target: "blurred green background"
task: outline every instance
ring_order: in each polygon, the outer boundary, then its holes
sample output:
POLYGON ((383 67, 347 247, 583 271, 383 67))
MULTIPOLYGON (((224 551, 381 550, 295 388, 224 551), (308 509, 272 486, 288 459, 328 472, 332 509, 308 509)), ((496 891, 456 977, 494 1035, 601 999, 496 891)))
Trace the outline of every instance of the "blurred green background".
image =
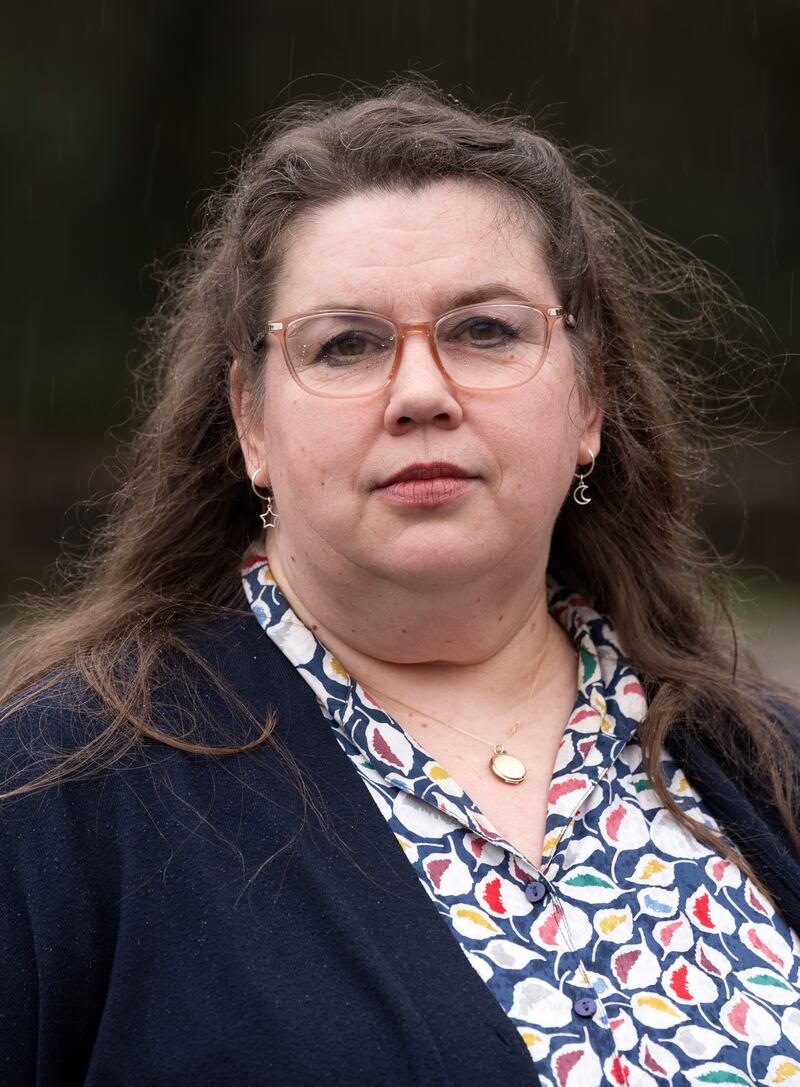
MULTIPOLYGON (((393 73, 420 70, 469 104, 509 103, 536 115, 544 129, 573 145, 590 145, 606 152, 597 178, 649 225, 668 234, 726 272, 769 321, 787 351, 797 353, 800 147, 797 122, 799 6, 794 0, 629 0, 594 3, 582 0, 360 0, 295 0, 293 4, 74 1, 67 6, 48 2, 6 8, 0 51, 3 92, 2 308, 3 360, 0 405, 0 453, 4 469, 0 575, 4 600, 35 589, 63 541, 79 550, 96 514, 79 504, 107 493, 111 478, 103 465, 132 420, 132 375, 141 351, 136 329, 154 303, 153 262, 168 261, 197 225, 197 209, 265 110, 302 95, 334 93, 351 80, 381 83, 393 73)), ((758 404, 773 439, 753 451, 724 454, 703 516, 717 548, 741 559, 744 592, 737 609, 768 669, 793 684, 799 644, 796 631, 800 586, 798 483, 800 450, 795 410, 800 389, 797 359, 790 356, 779 384, 758 404)))

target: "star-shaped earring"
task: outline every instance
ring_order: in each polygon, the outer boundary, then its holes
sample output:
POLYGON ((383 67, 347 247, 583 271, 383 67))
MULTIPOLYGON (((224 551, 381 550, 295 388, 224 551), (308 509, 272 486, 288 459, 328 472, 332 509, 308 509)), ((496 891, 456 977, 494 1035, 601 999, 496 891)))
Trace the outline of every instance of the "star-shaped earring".
POLYGON ((266 488, 267 494, 262 494, 257 488, 256 481, 263 468, 259 467, 253 474, 251 478, 251 487, 256 496, 266 503, 266 509, 259 515, 264 529, 275 528, 278 520, 278 513, 275 507, 275 501, 273 492, 270 488, 266 488))

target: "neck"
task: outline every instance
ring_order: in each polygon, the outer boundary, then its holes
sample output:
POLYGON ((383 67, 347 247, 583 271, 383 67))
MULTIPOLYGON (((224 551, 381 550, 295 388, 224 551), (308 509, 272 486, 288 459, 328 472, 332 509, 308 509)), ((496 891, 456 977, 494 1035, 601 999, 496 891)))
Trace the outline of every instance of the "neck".
POLYGON ((537 699, 560 680, 564 669, 574 672, 574 652, 567 636, 548 614, 544 564, 531 564, 521 578, 518 564, 509 564, 513 577, 502 570, 487 570, 465 583, 417 588, 358 571, 325 568, 285 558, 279 541, 270 533, 267 549, 271 571, 296 614, 359 682, 368 689, 378 689, 431 713, 483 723, 483 731, 494 736, 499 716, 510 722, 518 717, 537 669, 537 699))

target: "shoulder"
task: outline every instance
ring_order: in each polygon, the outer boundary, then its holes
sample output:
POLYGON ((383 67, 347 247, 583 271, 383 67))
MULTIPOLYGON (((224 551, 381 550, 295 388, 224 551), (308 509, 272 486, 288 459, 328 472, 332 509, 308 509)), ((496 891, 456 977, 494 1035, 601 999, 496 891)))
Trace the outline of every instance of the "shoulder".
MULTIPOLYGON (((695 723, 699 728, 687 729, 685 722, 679 720, 670 735, 678 742, 692 736, 702 739, 703 746, 722 766, 732 761, 740 765, 742 757, 754 752, 752 732, 731 709, 721 714, 714 714, 704 708, 694 714, 695 723)), ((762 729, 775 728, 794 750, 800 755, 800 698, 787 690, 759 682, 755 687, 749 690, 747 696, 753 706, 762 712, 762 729)), ((753 774, 759 774, 759 767, 753 764, 753 774)))
POLYGON ((772 753, 780 750, 781 738, 785 744, 778 770, 787 783, 800 780, 800 709, 789 693, 761 683, 754 692, 754 703, 763 712, 760 726, 755 722, 746 723, 731 712, 715 714, 705 711, 698 713, 690 727, 685 720, 677 721, 666 736, 665 745, 717 818, 729 824, 741 823, 752 828, 758 824, 769 828, 780 840, 786 837, 785 813, 781 810, 774 786, 770 763, 772 753))
POLYGON ((43 901, 50 901, 49 883, 64 890, 65 881, 95 888, 121 886, 167 866, 176 872, 178 856, 184 858, 187 881, 196 867, 208 867, 225 854, 224 864, 256 864, 300 830, 305 818, 302 790, 287 768, 286 753, 311 748, 304 740, 320 722, 312 692, 249 616, 227 613, 188 624, 175 644, 186 648, 168 653, 143 702, 134 707, 150 731, 132 724, 131 704, 109 705, 75 672, 46 678, 5 705, 0 726, 0 844, 5 870, 43 901), (254 816, 243 826, 243 811, 254 816))
POLYGON ((44 677, 15 695, 0 707, 0 789, 4 792, 19 787, 94 740, 104 730, 103 711, 99 698, 73 671, 66 669, 44 677))
MULTIPOLYGON (((220 608, 188 614, 170 631, 149 670, 153 678, 153 692, 156 703, 191 698, 194 693, 209 691, 219 686, 220 679, 234 685, 239 693, 258 701, 273 683, 280 689, 294 669, 261 629, 252 613, 238 608, 220 608)), ((18 693, 0 706, 0 731, 12 721, 30 726, 37 722, 50 721, 68 728, 69 722, 91 717, 102 703, 79 666, 65 666, 18 693)), ((111 656, 108 673, 99 677, 106 685, 124 689, 134 677, 144 655, 129 649, 122 659, 111 656)))
POLYGON ((162 746, 154 736, 136 728, 135 719, 148 721, 155 733, 209 747, 248 745, 260 734, 269 715, 278 720, 292 715, 310 693, 289 662, 262 630, 250 611, 234 608, 195 613, 173 631, 168 643, 143 677, 135 654, 114 663, 113 674, 99 676, 100 685, 114 692, 112 699, 104 698, 77 666, 44 677, 0 706, 0 797, 58 767, 75 769, 83 761, 86 772, 112 762, 116 768, 158 759, 162 746))
MULTIPOLYGON (((773 742, 784 740, 794 758, 800 760, 800 699, 785 688, 777 688, 765 683, 759 683, 752 694, 753 705, 762 711, 761 734, 767 733, 768 743, 771 736, 773 742)), ((753 734, 742 726, 738 719, 733 719, 721 737, 719 745, 723 761, 732 760, 740 766, 743 758, 750 762, 753 777, 756 781, 763 776, 764 769, 758 756, 753 734)), ((793 767, 783 766, 783 771, 790 771, 793 767)))
POLYGON ((800 754, 800 695, 791 700, 788 693, 766 689, 765 698, 771 718, 782 730, 790 742, 800 754))

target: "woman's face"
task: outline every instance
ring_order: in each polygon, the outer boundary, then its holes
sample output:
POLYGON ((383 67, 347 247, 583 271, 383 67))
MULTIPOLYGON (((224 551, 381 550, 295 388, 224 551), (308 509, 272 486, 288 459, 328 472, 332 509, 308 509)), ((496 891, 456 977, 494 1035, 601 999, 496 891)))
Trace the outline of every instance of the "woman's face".
MULTIPOLYGON (((243 441, 249 474, 262 467, 258 485, 272 485, 280 523, 269 546, 279 547, 282 568, 290 572, 308 564, 335 577, 371 576, 416 589, 452 588, 490 568, 506 569, 511 577, 521 564, 546 566, 551 533, 560 507, 571 486, 578 461, 588 462, 587 447, 598 453, 601 413, 580 394, 564 320, 555 323, 548 356, 533 380, 511 389, 476 391, 451 386, 436 365, 426 337, 412 334, 405 340, 396 379, 379 392, 362 398, 334 400, 308 394, 289 376, 276 336, 268 336, 263 406, 243 441), (412 466, 427 466, 439 479, 392 486, 388 481, 412 466)), ((368 193, 346 198, 300 219, 290 231, 271 319, 329 309, 371 310, 402 322, 432 321, 469 295, 471 300, 561 305, 529 224, 507 197, 473 183, 447 180, 413 193, 368 193)))

